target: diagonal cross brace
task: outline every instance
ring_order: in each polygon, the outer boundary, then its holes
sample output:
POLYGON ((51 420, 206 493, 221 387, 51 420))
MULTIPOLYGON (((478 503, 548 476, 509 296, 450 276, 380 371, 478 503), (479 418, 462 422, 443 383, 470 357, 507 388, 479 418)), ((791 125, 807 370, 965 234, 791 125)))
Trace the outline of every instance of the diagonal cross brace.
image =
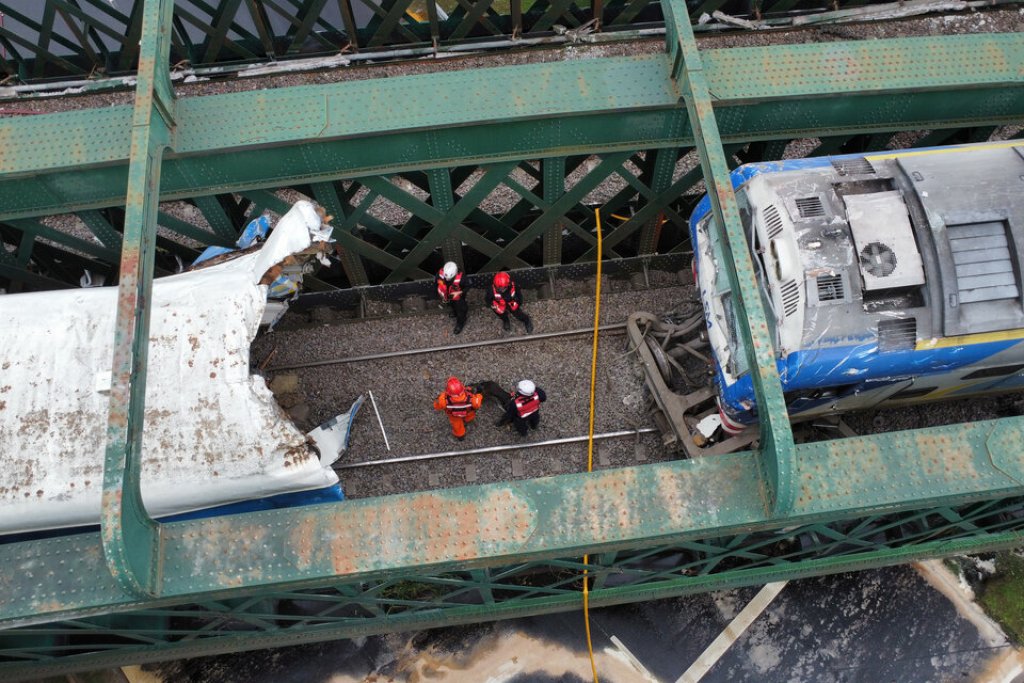
POLYGON ((121 259, 104 474, 101 519, 101 536, 107 567, 123 590, 141 597, 155 596, 158 592, 161 564, 161 527, 148 516, 141 499, 140 476, 151 300, 161 163, 164 148, 173 145, 174 99, 166 67, 169 55, 173 0, 146 0, 143 10, 139 67, 132 126, 124 240, 121 259))
POLYGON ((792 481, 794 445, 776 362, 776 356, 738 209, 729 171, 701 60, 684 0, 661 0, 665 18, 670 74, 684 101, 706 181, 716 226, 724 231, 725 265, 739 317, 748 324, 737 325, 744 346, 757 398, 761 435, 761 446, 757 453, 763 479, 766 511, 770 515, 784 515, 792 508, 795 496, 792 481))

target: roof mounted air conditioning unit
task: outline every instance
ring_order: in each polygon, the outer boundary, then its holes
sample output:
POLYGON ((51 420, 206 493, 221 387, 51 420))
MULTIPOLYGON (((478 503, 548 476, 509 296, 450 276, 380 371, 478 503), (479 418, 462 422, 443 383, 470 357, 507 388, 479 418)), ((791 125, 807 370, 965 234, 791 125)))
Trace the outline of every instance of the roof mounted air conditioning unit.
POLYGON ((925 281, 921 258, 902 196, 897 190, 875 193, 843 196, 847 211, 847 216, 857 251, 864 287, 866 291, 923 285, 925 281))

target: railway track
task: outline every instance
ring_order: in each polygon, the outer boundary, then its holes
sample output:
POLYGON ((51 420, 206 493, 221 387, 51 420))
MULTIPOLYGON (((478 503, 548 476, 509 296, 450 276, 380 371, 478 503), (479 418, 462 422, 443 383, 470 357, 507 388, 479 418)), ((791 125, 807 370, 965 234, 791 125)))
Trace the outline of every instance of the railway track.
MULTIPOLYGON (((535 333, 527 336, 519 326, 506 334, 489 311, 474 305, 464 334, 453 336, 451 320, 440 310, 332 324, 299 324, 256 339, 252 351, 272 385, 292 388, 279 393, 279 401, 301 427, 309 428, 346 409, 360 395, 372 390, 380 415, 380 424, 368 402, 354 422, 349 448, 336 465, 347 496, 357 498, 514 480, 586 471, 589 392, 593 299, 585 293, 566 298, 538 300, 528 290, 526 308, 536 322, 535 333), (431 406, 452 374, 470 384, 489 380, 509 389, 520 379, 530 378, 549 393, 539 429, 522 438, 509 427, 496 427, 502 408, 488 398, 463 442, 455 440, 444 416, 431 406)), ((623 334, 625 318, 634 311, 690 313, 695 302, 692 285, 680 285, 675 273, 658 272, 645 287, 623 282, 603 288, 596 397, 594 462, 597 469, 667 461, 682 457, 676 449, 665 446, 653 418, 640 367, 623 334)), ((797 441, 890 431, 986 419, 1023 412, 1024 402, 1020 394, 844 415, 842 420, 819 419, 796 428, 797 441)))
MULTIPOLYGON (((343 324, 315 324, 315 320, 273 335, 254 356, 265 359, 259 366, 271 376, 292 373, 301 389, 308 427, 339 412, 370 388, 381 402, 382 422, 392 442, 387 444, 368 411, 358 418, 350 450, 337 466, 349 497, 364 497, 584 471, 586 459, 585 415, 589 376, 590 326, 593 302, 587 294, 558 300, 528 301, 527 308, 539 325, 535 334, 526 336, 517 325, 512 334, 503 333, 488 311, 475 307, 465 334, 454 338, 449 321, 436 309, 397 318, 348 320, 343 324), (521 378, 531 378, 548 391, 552 399, 542 410, 542 429, 523 440, 508 429, 497 429, 493 423, 500 415, 495 405, 486 406, 463 444, 451 439, 444 417, 430 408, 449 374, 471 383, 490 379, 509 389, 521 378)), ((657 438, 639 368, 626 348, 616 341, 627 315, 638 310, 660 313, 695 301, 692 288, 680 285, 674 274, 662 273, 661 281, 612 293, 613 305, 602 319, 601 382, 598 389, 597 467, 625 466, 681 457, 657 438)), ((1020 413, 1020 395, 953 404, 918 406, 846 416, 841 421, 822 419, 797 427, 797 440, 813 440, 978 420, 1020 413)), ((673 364, 684 376, 687 372, 669 357, 661 356, 664 365, 673 364)), ((686 351, 704 362, 695 349, 686 351)))
MULTIPOLYGON (((346 409, 359 395, 373 391, 384 434, 368 401, 354 421, 349 448, 336 466, 349 498, 531 478, 586 470, 587 438, 592 333, 593 297, 584 295, 535 301, 528 291, 525 307, 536 323, 535 333, 527 336, 520 325, 505 334, 498 320, 481 306, 471 308, 469 323, 462 335, 453 336, 451 319, 437 309, 400 317, 281 329, 254 342, 252 358, 258 360, 280 401, 301 426, 310 427, 346 409), (520 379, 531 378, 548 393, 539 429, 522 438, 508 426, 494 426, 502 413, 497 401, 487 398, 463 442, 453 438, 446 418, 431 405, 451 374, 470 384, 489 380, 509 389, 520 379)), ((595 467, 604 468, 667 460, 678 456, 664 447, 649 414, 642 374, 633 353, 626 347, 625 318, 633 310, 667 311, 693 299, 691 285, 680 285, 676 273, 658 273, 647 287, 634 288, 627 283, 610 283, 602 296, 595 425, 595 467)))

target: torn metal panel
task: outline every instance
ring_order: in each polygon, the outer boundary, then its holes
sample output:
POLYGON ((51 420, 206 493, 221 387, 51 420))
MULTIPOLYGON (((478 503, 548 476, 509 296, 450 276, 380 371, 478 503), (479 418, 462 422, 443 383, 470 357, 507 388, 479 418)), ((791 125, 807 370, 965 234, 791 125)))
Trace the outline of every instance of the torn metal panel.
POLYGON ((326 468, 336 462, 347 448, 352 424, 359 409, 365 400, 365 396, 360 395, 347 412, 338 415, 326 421, 307 433, 307 437, 313 441, 319 454, 321 465, 326 468))
MULTIPOLYGON (((249 373, 249 347, 263 316, 268 288, 262 281, 284 262, 325 245, 330 233, 310 202, 299 202, 278 224, 262 248, 206 268, 157 280, 154 284, 142 464, 142 495, 149 513, 156 517, 282 493, 328 487, 337 483, 337 476, 307 447, 305 437, 280 410, 262 378, 249 373)), ((4 296, 0 302, 0 509, 0 534, 98 524, 117 291, 108 287, 4 296)))

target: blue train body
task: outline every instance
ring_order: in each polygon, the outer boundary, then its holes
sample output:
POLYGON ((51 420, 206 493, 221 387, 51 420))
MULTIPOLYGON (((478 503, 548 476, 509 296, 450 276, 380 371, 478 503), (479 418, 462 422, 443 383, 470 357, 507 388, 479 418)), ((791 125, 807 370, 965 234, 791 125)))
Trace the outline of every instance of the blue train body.
MULTIPOLYGON (((826 413, 1024 389, 1024 315, 1021 274, 1024 269, 1024 209, 1020 189, 1024 166, 1020 143, 996 143, 855 155, 748 164, 733 170, 731 177, 776 349, 777 365, 790 417, 802 420, 826 413)), ((720 414, 726 431, 738 432, 758 419, 753 388, 731 303, 731 288, 716 263, 724 258, 722 231, 715 225, 707 195, 693 211, 690 222, 695 268, 713 353, 720 414)))

